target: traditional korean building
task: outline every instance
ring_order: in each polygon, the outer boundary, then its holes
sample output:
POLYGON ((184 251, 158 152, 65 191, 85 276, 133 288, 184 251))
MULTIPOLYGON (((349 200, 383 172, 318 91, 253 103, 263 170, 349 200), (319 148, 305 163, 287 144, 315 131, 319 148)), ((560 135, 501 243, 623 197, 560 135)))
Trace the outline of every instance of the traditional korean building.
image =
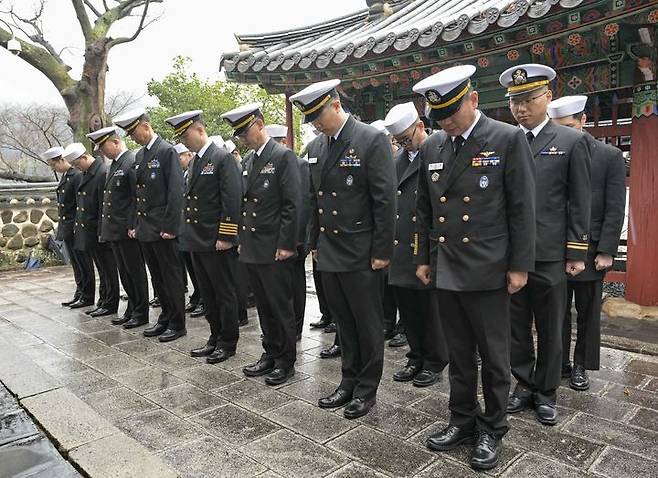
MULTIPOLYGON (((360 11, 318 24, 278 32, 236 35, 241 51, 222 55, 221 66, 229 80, 260 85, 268 92, 289 95, 313 82, 340 77, 343 101, 350 110, 364 121, 379 119, 396 103, 413 100, 423 112, 423 99, 412 92, 411 87, 416 81, 450 66, 467 63, 479 66, 473 83, 480 94, 480 106, 489 116, 512 122, 503 89, 497 84, 500 73, 515 64, 536 62, 550 65, 559 73, 552 85, 554 97, 577 94, 590 95, 587 112, 592 124, 591 133, 631 153, 629 234, 627 272, 614 278, 627 282, 627 299, 645 305, 658 305, 658 217, 652 206, 658 203, 658 119, 656 67, 658 28, 658 0, 391 0, 387 2, 368 0, 360 11)), ((289 107, 289 124, 292 125, 292 111, 289 107)))

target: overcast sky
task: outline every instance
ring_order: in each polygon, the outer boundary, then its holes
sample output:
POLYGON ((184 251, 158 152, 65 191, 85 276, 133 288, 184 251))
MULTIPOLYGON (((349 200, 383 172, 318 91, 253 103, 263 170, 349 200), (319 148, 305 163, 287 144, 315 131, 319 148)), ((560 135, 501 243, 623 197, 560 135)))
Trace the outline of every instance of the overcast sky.
MULTIPOLYGON (((218 67, 221 53, 236 51, 238 47, 233 33, 262 33, 320 22, 365 8, 366 0, 267 0, 245 1, 221 0, 164 0, 163 5, 154 7, 153 12, 161 15, 160 20, 144 31, 136 41, 112 48, 109 59, 107 92, 126 91, 145 93, 147 82, 153 78, 160 79, 171 71, 172 60, 177 54, 192 57, 192 70, 205 78, 220 79, 218 67)), ((53 85, 39 72, 0 47, 0 104, 9 102, 20 103, 36 102, 64 105, 53 85)), ((69 0, 47 0, 47 7, 43 16, 45 36, 58 50, 68 47, 62 55, 65 61, 73 67, 73 76, 79 78, 83 59, 84 45, 80 28, 69 0)), ((124 20, 111 31, 112 36, 130 35, 138 20, 124 20)), ((12 1, 25 9, 35 0, 0 0, 0 4, 12 1)))

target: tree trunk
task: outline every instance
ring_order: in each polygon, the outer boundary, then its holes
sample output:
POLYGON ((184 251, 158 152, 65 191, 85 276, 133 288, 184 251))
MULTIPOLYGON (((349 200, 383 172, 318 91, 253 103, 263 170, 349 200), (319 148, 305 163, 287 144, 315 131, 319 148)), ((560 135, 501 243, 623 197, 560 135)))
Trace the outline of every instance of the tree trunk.
POLYGON ((107 60, 109 51, 108 46, 109 38, 102 38, 86 47, 85 58, 81 79, 70 88, 61 92, 70 115, 69 124, 73 132, 74 138, 78 141, 88 145, 89 142, 85 135, 109 124, 104 112, 106 73, 107 75, 107 60))

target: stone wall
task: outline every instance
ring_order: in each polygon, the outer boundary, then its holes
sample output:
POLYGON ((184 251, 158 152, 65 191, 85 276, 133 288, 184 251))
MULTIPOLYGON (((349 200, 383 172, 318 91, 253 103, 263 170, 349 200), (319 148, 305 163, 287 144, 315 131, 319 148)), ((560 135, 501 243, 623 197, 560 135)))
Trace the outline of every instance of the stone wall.
POLYGON ((35 199, 31 197, 22 197, 0 202, 0 268, 13 267, 23 264, 30 255, 37 257, 46 265, 57 263, 54 254, 47 250, 48 238, 55 235, 58 218, 58 213, 55 200, 48 197, 42 197, 35 199))

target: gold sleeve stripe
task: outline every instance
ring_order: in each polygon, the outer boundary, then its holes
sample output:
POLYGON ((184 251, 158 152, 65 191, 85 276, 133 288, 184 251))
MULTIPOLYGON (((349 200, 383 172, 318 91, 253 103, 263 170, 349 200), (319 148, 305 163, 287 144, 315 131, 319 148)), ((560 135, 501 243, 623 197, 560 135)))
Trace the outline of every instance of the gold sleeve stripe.
POLYGON ((587 251, 588 250, 588 246, 586 245, 581 245, 567 244, 567 246, 566 247, 570 249, 574 249, 587 251))
POLYGON ((219 226, 219 234, 226 235, 237 235, 238 233, 238 225, 236 224, 222 222, 219 226))

